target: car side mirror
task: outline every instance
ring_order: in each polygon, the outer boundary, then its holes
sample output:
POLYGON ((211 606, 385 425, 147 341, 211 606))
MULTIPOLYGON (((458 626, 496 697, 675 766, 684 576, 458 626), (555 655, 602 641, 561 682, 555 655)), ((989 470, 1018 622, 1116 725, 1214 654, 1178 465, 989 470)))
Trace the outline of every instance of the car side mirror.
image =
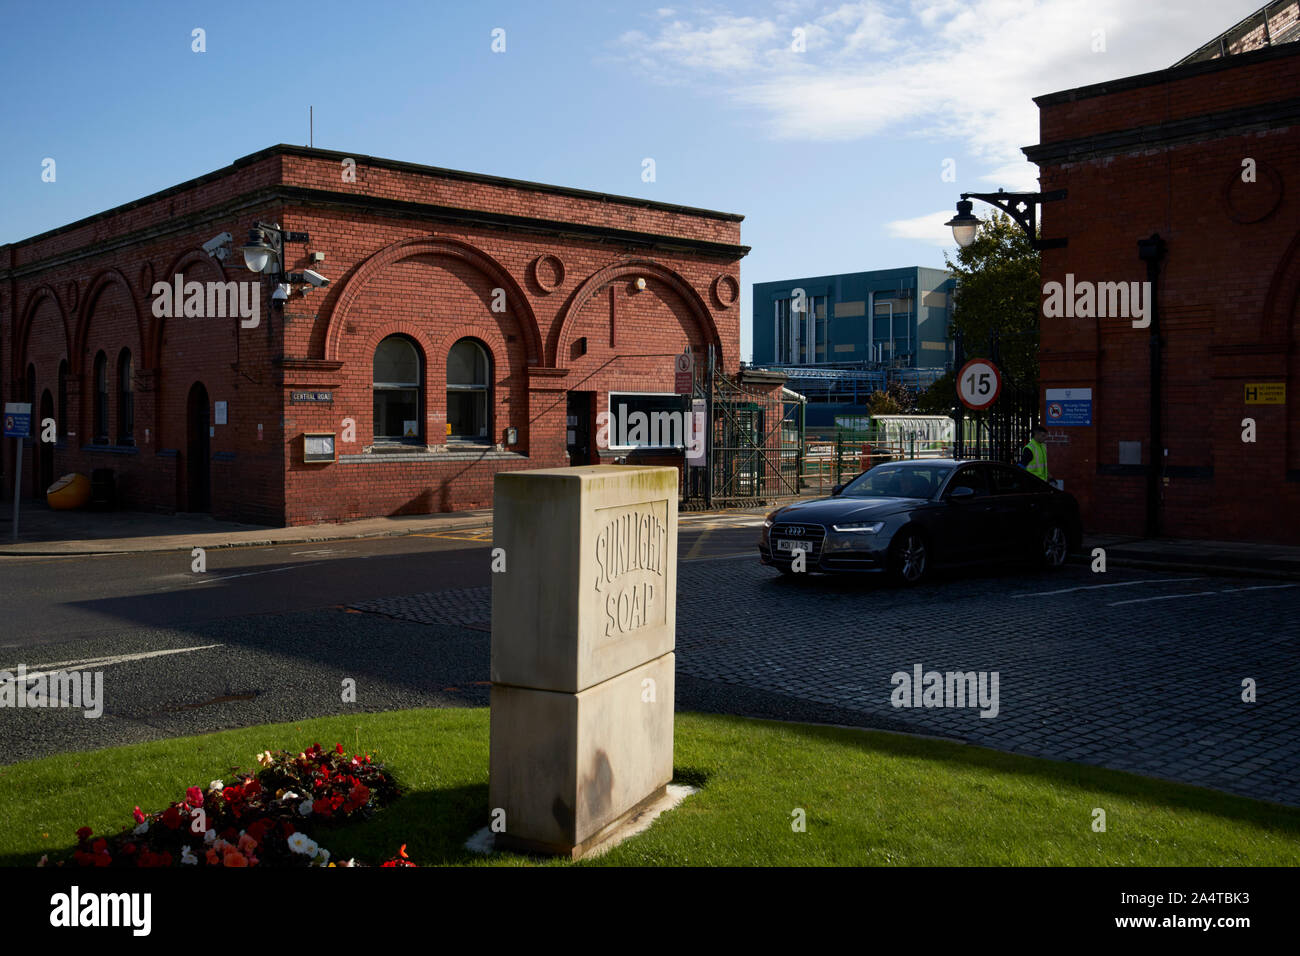
POLYGON ((831 496, 839 496, 843 490, 845 486, 841 484, 838 484, 833 486, 831 490, 831 496))
POLYGON ((948 497, 954 501, 962 501, 974 497, 975 493, 974 489, 967 486, 960 486, 950 491, 948 497))

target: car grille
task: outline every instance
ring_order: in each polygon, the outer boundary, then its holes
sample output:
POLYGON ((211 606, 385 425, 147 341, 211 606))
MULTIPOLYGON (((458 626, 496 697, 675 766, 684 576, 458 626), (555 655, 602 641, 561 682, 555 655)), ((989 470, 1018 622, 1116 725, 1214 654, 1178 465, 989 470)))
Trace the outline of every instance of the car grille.
POLYGON ((775 556, 791 557, 791 551, 778 552, 773 541, 778 538, 798 540, 807 543, 807 558, 812 559, 820 557, 826 531, 823 525, 790 522, 774 524, 769 531, 770 552, 775 556))

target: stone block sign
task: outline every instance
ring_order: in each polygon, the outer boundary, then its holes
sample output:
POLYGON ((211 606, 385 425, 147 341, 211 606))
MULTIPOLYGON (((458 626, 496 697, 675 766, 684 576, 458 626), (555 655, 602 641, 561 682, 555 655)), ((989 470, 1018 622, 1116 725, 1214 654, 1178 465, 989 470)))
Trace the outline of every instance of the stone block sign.
POLYGON ((497 847, 576 856, 606 841, 628 817, 662 797, 672 776, 678 473, 675 468, 599 465, 502 473, 495 475, 493 546, 505 550, 506 570, 492 575, 490 803, 496 819, 504 812, 504 831, 494 834, 497 847))

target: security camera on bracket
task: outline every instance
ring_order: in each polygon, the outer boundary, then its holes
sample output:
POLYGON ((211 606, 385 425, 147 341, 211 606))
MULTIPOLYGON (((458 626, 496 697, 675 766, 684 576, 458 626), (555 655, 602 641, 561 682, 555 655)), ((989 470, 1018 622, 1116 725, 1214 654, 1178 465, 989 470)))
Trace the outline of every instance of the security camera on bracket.
MULTIPOLYGON (((313 270, 309 269, 299 273, 291 273, 286 277, 289 282, 294 283, 305 283, 317 288, 327 288, 331 280, 313 270)), ((308 289, 304 288, 300 292, 305 295, 308 289)))

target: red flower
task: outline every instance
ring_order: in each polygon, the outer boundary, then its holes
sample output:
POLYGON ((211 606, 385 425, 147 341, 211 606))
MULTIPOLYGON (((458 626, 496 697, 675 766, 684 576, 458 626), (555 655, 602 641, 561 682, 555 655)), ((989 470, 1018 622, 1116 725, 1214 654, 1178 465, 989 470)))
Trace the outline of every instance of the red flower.
POLYGON ((98 853, 106 853, 108 848, 107 841, 102 838, 93 841, 92 848, 93 852, 98 853))
POLYGON ((174 805, 162 813, 161 822, 170 829, 175 830, 181 825, 181 817, 179 809, 174 805))
POLYGON ((202 807, 204 804, 204 798, 202 790, 198 786, 193 786, 188 788, 186 792, 188 804, 193 807, 202 807))
POLYGON ((341 743, 336 744, 335 752, 341 755, 344 751, 341 743))
POLYGON ((93 831, 90 827, 81 827, 76 832, 79 841, 85 841, 92 835, 93 831))
POLYGON ((134 807, 133 816, 137 824, 144 823, 146 816, 141 810, 138 805, 134 807))

